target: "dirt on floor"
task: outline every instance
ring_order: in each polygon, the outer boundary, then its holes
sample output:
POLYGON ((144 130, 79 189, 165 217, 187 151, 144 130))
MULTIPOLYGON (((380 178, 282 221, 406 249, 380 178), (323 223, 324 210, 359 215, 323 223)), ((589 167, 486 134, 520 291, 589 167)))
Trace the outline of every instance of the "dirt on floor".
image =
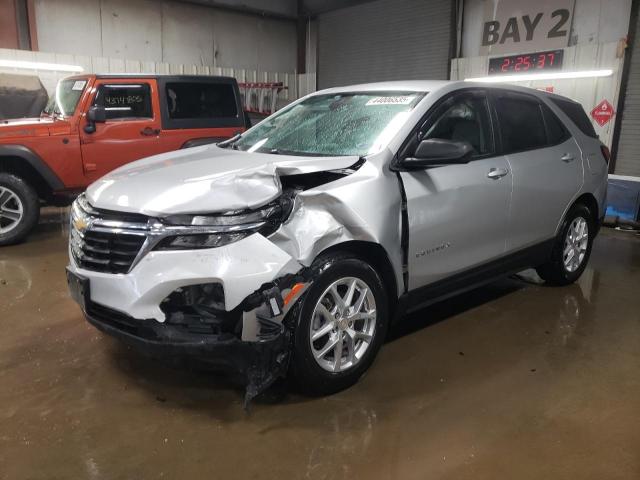
POLYGON ((394 328, 370 372, 353 388, 328 398, 306 398, 278 388, 254 403, 249 414, 242 409, 242 389, 210 373, 169 367, 140 356, 88 325, 67 293, 64 270, 67 260, 65 211, 47 209, 39 228, 24 244, 0 249, 0 479, 197 479, 201 478, 358 479, 581 479, 640 479, 640 236, 604 228, 596 241, 590 265, 578 284, 560 288, 545 287, 531 273, 498 282, 411 314, 394 328))

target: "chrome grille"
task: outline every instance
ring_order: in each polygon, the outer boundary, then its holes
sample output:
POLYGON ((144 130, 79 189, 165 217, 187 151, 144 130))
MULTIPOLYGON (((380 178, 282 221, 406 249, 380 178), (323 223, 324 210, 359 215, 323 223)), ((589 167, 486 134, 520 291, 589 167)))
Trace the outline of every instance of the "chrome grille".
POLYGON ((70 223, 70 252, 78 267, 89 270, 106 273, 128 273, 135 264, 147 242, 151 221, 148 217, 96 210, 88 204, 85 198, 81 195, 74 203, 71 212, 70 223))
POLYGON ((85 232, 79 243, 78 255, 73 254, 79 267, 90 270, 108 273, 126 273, 130 270, 146 239, 145 234, 135 234, 92 231, 85 232))

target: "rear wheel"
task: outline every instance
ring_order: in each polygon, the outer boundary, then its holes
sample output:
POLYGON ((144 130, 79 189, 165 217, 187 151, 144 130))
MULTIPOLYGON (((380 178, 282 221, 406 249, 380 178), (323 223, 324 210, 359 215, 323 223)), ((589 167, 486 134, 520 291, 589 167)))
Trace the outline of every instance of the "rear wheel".
POLYGON ((569 210, 555 243, 551 260, 547 263, 536 268, 538 275, 551 285, 567 285, 576 281, 581 275, 586 267, 591 251, 593 239, 595 232, 595 225, 592 214, 586 206, 577 203, 569 210))
POLYGON ((0 246, 9 245, 18 242, 24 238, 33 228, 37 224, 39 216, 39 200, 37 195, 33 188, 22 179, 14 175, 6 173, 0 173, 0 246))
POLYGON ((319 395, 330 394, 344 389, 357 382, 373 361, 384 340, 388 322, 387 296, 379 275, 369 264, 357 258, 341 254, 322 258, 315 264, 321 273, 306 293, 301 305, 295 315, 296 326, 291 371, 294 379, 304 392, 319 395))

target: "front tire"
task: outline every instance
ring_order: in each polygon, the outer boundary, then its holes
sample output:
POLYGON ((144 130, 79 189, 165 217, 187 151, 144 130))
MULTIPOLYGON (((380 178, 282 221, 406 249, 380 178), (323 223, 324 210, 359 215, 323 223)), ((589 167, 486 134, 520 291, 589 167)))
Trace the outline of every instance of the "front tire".
POLYGON ((356 383, 372 363, 385 338, 388 324, 388 302, 387 295, 379 275, 367 262, 346 253, 320 257, 312 266, 319 274, 294 312, 295 332, 291 369, 293 379, 303 392, 312 395, 327 395, 343 390, 356 383))
POLYGON ((10 245, 18 242, 25 238, 38 222, 40 211, 39 201, 38 196, 35 191, 30 185, 20 178, 14 175, 6 173, 0 173, 0 246, 10 245))
POLYGON ((577 280, 585 270, 590 256, 595 230, 594 216, 588 208, 580 203, 570 207, 556 240, 550 261, 536 268, 538 275, 549 284, 560 286, 571 284, 577 280))

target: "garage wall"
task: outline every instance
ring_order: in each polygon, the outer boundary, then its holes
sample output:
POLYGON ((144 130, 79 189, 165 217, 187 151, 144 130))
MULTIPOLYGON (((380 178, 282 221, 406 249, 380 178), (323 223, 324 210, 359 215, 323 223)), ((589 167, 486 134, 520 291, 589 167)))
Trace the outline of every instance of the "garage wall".
POLYGON ((400 79, 447 79, 450 50, 452 0, 378 0, 318 15, 318 88, 366 82, 400 79))
POLYGON ((143 61, 202 65, 279 72, 294 72, 296 67, 296 26, 294 21, 267 18, 208 7, 170 1, 144 0, 35 0, 36 21, 40 51, 120 58, 143 61))
MULTIPOLYGON (((629 16, 631 8, 631 0, 574 0, 573 5, 573 15, 570 34, 565 46, 616 42, 627 35, 629 23, 629 16)), ((471 57, 485 55, 480 41, 485 20, 485 12, 498 12, 500 8, 508 8, 508 0, 464 0, 464 7, 462 44, 461 57, 471 57)), ((534 45, 533 48, 524 41, 526 34, 521 19, 518 18, 522 39, 521 46, 515 48, 510 52, 503 52, 499 53, 522 53, 537 49, 534 45)), ((540 2, 528 2, 532 11, 537 12, 540 8, 540 2)), ((520 13, 532 13, 513 11, 516 16, 520 13)))

